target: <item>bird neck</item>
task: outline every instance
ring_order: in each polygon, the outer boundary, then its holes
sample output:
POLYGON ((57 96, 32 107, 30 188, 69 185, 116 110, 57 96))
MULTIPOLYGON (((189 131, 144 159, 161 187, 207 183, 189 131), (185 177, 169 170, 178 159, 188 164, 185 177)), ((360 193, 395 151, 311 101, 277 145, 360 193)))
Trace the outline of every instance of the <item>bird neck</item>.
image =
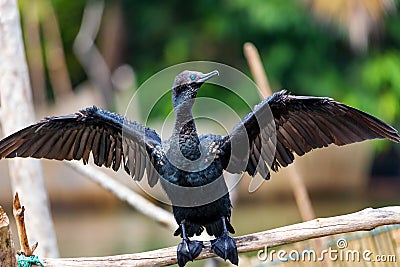
POLYGON ((200 143, 192 113, 192 109, 193 101, 188 101, 176 107, 174 111, 175 115, 175 122, 174 126, 173 137, 177 138, 178 143, 181 151, 184 156, 189 159, 194 160, 200 157, 200 143))
POLYGON ((174 109, 175 117, 174 132, 172 133, 176 136, 182 136, 193 137, 198 139, 195 122, 193 117, 192 112, 193 101, 187 101, 179 105, 174 109))

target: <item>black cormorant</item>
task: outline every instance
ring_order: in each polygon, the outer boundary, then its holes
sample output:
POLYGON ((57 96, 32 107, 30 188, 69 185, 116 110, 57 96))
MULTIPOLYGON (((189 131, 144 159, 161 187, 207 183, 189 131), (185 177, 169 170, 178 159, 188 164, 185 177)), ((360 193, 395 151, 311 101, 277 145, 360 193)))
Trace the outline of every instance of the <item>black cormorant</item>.
POLYGON ((396 130, 384 122, 366 113, 325 97, 293 96, 284 91, 277 92, 257 105, 227 136, 209 135, 198 136, 192 113, 192 107, 199 88, 207 80, 218 74, 217 70, 206 74, 194 71, 183 71, 175 79, 172 89, 172 99, 175 116, 175 123, 173 133, 170 139, 163 141, 156 132, 124 117, 93 106, 67 116, 48 117, 11 135, 0 141, 0 158, 27 157, 63 160, 82 160, 87 163, 91 152, 95 165, 109 167, 116 171, 122 166, 135 180, 141 180, 146 169, 149 186, 154 186, 159 180, 172 202, 174 216, 179 226, 175 233, 183 238, 177 249, 178 265, 182 266, 199 255, 203 247, 203 242, 189 240, 193 235, 198 235, 205 229, 209 235, 213 235, 217 238, 211 241, 213 251, 219 256, 237 265, 239 261, 235 241, 228 233, 235 233, 230 221, 231 211, 231 203, 224 179, 216 179, 222 176, 224 170, 234 173, 248 172, 253 177, 258 171, 264 178, 269 179, 269 169, 275 171, 292 163, 294 159, 294 153, 300 156, 316 148, 326 147, 330 144, 343 145, 378 138, 400 142, 400 136, 396 130), (190 193, 180 193, 177 188, 192 188, 207 185, 219 180, 212 188, 222 194, 215 199, 197 204, 193 201, 192 205, 179 205, 182 199, 206 199, 210 194, 201 190, 190 193))

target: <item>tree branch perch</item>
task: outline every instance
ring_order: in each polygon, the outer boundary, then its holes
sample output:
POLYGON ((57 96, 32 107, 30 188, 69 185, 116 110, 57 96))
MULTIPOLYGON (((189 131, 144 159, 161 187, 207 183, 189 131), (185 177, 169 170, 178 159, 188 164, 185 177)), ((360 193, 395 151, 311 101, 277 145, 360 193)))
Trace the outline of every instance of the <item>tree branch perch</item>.
MULTIPOLYGON (((371 230, 379 226, 394 224, 400 223, 400 206, 394 206, 375 209, 369 208, 350 214, 325 218, 320 218, 305 222, 251 234, 237 237, 235 237, 236 242, 239 252, 248 252, 263 249, 267 246, 269 248, 314 238, 357 231, 362 231, 371 230)), ((58 259, 48 258, 42 260, 47 267, 57 266, 62 267, 67 266, 71 267, 76 266, 150 266, 165 266, 177 263, 176 254, 176 247, 171 247, 140 253, 113 256, 82 258, 63 258, 58 259)), ((210 242, 205 242, 205 248, 196 260, 208 258, 217 256, 210 250, 210 242)))

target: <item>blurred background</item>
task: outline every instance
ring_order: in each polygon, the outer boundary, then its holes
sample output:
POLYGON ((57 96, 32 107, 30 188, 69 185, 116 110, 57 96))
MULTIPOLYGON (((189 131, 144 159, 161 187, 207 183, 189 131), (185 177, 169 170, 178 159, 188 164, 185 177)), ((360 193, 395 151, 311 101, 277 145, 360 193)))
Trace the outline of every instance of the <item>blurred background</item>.
MULTIPOLYGON (((172 65, 188 61, 203 60, 220 62, 234 67, 251 76, 243 51, 244 42, 252 42, 258 48, 273 90, 287 89, 294 94, 328 96, 372 114, 400 129, 400 17, 397 10, 399 3, 395 0, 305 0, 137 1, 124 0, 111 1, 22 0, 19 2, 26 53, 37 120, 44 116, 72 113, 87 106, 95 105, 124 114, 129 100, 140 85, 157 72, 172 65)), ((180 241, 168 230, 130 208, 112 195, 61 163, 43 160, 44 174, 49 193, 61 256, 66 257, 107 255, 138 252, 176 244, 180 241)), ((296 160, 299 171, 304 178, 317 216, 332 216, 365 208, 399 204, 400 176, 400 146, 386 141, 374 141, 340 148, 335 147, 316 151, 296 160)), ((256 192, 249 194, 247 189, 250 177, 243 179, 238 192, 232 220, 239 235, 302 221, 286 179, 287 173, 282 170, 256 192)), ((0 202, 11 216, 11 191, 6 161, 0 161, 0 202)), ((172 110, 170 96, 161 99, 156 111, 151 113, 149 123, 158 130, 163 120, 172 110)), ((198 94, 225 100, 231 107, 241 106, 236 97, 205 88, 198 94)), ((129 177, 122 172, 116 174, 104 170, 124 184, 135 187, 129 177)), ((139 111, 148 104, 145 97, 134 104, 138 112, 131 119, 143 121, 139 111)), ((162 92, 162 88, 154 88, 153 95, 162 92)), ((238 112, 243 116, 249 111, 239 108, 238 112)), ((255 97, 253 105, 260 101, 255 97)))

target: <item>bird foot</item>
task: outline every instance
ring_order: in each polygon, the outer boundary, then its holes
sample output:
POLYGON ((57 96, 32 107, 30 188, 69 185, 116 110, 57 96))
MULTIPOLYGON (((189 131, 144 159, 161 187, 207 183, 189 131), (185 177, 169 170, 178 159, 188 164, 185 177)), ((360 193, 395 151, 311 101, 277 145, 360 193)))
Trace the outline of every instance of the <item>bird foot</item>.
POLYGON ((211 248, 218 256, 222 258, 226 261, 228 259, 232 264, 237 265, 238 265, 238 258, 237 247, 233 238, 226 233, 224 233, 224 234, 216 239, 212 240, 211 241, 211 248))
POLYGON ((182 242, 178 244, 177 251, 177 255, 178 263, 179 267, 183 267, 188 261, 192 261, 201 253, 203 246, 204 248, 203 242, 199 241, 191 241, 188 239, 183 239, 183 241, 182 242))

